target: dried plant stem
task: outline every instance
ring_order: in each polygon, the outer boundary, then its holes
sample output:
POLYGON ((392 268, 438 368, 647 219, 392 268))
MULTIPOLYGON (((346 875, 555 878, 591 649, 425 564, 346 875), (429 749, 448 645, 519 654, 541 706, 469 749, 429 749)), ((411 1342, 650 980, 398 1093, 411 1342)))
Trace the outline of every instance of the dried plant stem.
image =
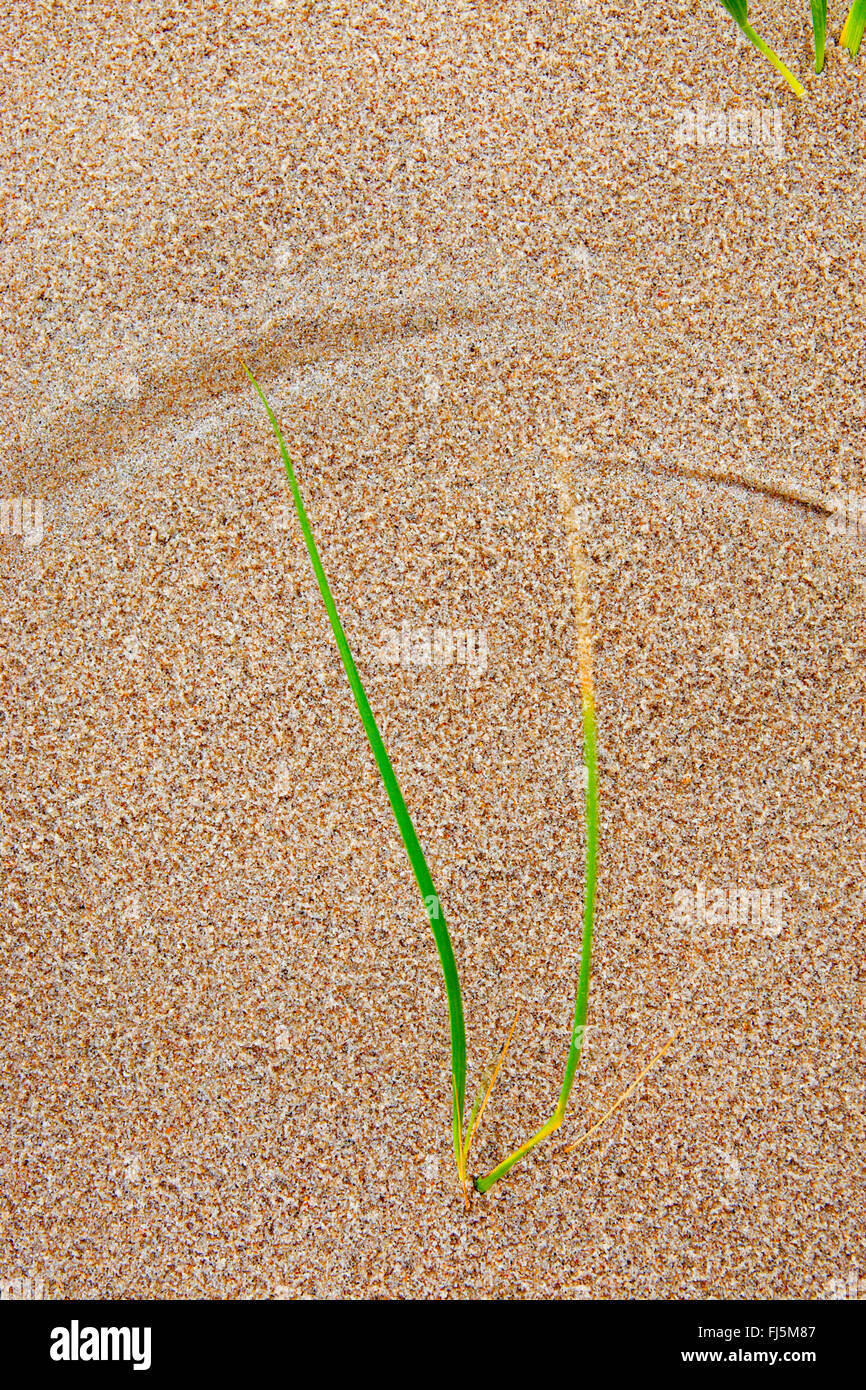
POLYGON ((651 1061, 639 1074, 635 1080, 620 1096, 617 1100, 593 1126, 577 1141, 564 1149, 563 1153, 568 1154, 586 1142, 625 1102, 641 1082, 666 1053, 678 1036, 681 1030, 677 1029, 667 1042, 651 1061))
MULTIPOLYGON (((520 1015, 519 1008, 505 1042, 494 1062, 489 1069, 489 1076, 483 1096, 474 1109, 469 1122, 463 1153, 464 1166, 473 1140, 479 1126, 507 1052, 520 1015)), ((482 1087, 487 1078, 482 1078, 482 1087)))

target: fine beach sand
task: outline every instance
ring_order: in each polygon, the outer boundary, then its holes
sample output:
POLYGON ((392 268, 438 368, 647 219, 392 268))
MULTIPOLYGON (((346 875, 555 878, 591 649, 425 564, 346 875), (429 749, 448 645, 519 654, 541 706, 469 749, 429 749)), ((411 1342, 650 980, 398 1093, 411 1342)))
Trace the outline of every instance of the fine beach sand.
MULTIPOLYGON (((44 1278, 50 1297, 819 1298, 866 1290, 863 1185, 866 539, 828 525, 835 495, 864 494, 863 129, 866 63, 829 46, 825 74, 811 74, 809 8, 768 0, 749 17, 808 88, 799 104, 713 0, 638 10, 617 4, 275 4, 95 7, 70 19, 48 4, 14 11, 2 101, 3 495, 43 501, 41 542, 0 535, 0 776, 2 780, 1 1279, 44 1278), (264 412, 238 364, 243 353, 281 420, 345 629, 428 860, 454 941, 467 1017, 469 1088, 522 1012, 470 1166, 484 1172, 547 1119, 560 1088, 577 978, 585 864, 581 719, 569 550, 559 490, 578 508, 589 564, 599 724, 601 848, 587 1048, 562 1130, 465 1212, 451 1153, 448 1032, 440 969, 419 894, 335 649, 264 412), (696 106, 778 112, 785 144, 676 146, 678 115, 696 106), (782 922, 681 922, 674 894, 698 885, 781 892, 782 922), (487 660, 424 668, 381 660, 389 629, 479 633, 487 660), (574 1153, 564 1155, 679 1028, 681 1034, 620 1111, 574 1153)), ((830 7, 834 40, 848 7, 830 7)))

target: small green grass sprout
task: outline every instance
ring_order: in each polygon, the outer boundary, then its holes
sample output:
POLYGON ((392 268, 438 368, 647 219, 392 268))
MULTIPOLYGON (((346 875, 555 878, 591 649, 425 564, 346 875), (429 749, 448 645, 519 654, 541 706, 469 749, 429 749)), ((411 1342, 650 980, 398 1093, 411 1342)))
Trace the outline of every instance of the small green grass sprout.
MULTIPOLYGON (((502 1047, 482 1073, 464 1137, 466 1069, 465 1025, 459 979, 450 936, 423 852, 359 676, 318 553, 294 469, 273 410, 245 362, 242 366, 265 408, 280 449, 306 548, 353 694, 424 902, 439 955, 445 982, 450 1025, 452 1113, 454 1152, 465 1203, 468 1209, 467 1158, 516 1028, 517 1016, 502 1047)), ((487 1174, 474 1179, 474 1188, 485 1193, 522 1158, 561 1126, 578 1067, 586 1031, 596 888, 599 829, 597 740, 590 609, 586 559, 575 509, 566 506, 567 489, 562 490, 562 501, 568 520, 576 609, 577 649, 582 708, 586 781, 586 873, 582 942, 573 1027, 561 1089, 553 1114, 540 1130, 487 1174)), ((618 1109, 673 1042, 673 1037, 601 1120, 566 1152, 582 1144, 618 1109)))

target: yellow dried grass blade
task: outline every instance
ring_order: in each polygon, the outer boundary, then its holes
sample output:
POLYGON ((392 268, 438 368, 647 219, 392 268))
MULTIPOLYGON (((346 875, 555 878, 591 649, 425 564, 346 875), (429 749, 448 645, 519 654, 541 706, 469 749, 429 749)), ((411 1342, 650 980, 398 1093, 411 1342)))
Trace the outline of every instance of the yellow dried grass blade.
MULTIPOLYGON (((465 1147, 461 1140, 459 1147, 456 1154, 459 1177, 463 1193, 465 1209, 469 1210, 469 1198, 466 1183, 465 1147)), ((463 1128, 463 1121, 462 1110, 458 1094, 456 1080, 452 1074, 453 1097, 454 1101, 455 1126, 456 1132, 462 1136, 463 1128)))
POLYGON ((482 1076, 470 1119, 464 1150, 464 1166, 474 1136, 477 1130, 503 1063, 522 1009, 518 1009, 507 1038, 496 1059, 489 1064, 482 1076), (486 1083, 486 1090, 482 1100, 479 1099, 486 1083))
POLYGON ((678 1029, 654 1058, 639 1074, 635 1080, 598 1122, 577 1141, 563 1149, 565 1154, 569 1153, 583 1144, 616 1112, 634 1091, 640 1083, 664 1055, 682 1031, 678 1029))

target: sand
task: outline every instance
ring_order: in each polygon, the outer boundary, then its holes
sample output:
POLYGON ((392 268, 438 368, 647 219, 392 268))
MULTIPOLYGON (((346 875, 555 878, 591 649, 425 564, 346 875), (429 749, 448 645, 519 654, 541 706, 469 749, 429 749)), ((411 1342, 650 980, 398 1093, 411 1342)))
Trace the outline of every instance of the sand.
POLYGON ((4 496, 43 502, 43 538, 0 537, 2 720, 2 1279, 42 1279, 51 1297, 820 1298, 866 1293, 863 1209, 864 662, 865 528, 832 525, 836 498, 863 496, 863 64, 830 45, 825 74, 810 74, 809 8, 764 3, 754 22, 808 87, 799 104, 714 5, 345 5, 93 7, 70 18, 49 3, 13 13, 2 103, 4 496), (442 899, 462 976, 472 1085, 523 1009, 471 1166, 485 1172, 548 1117, 559 1090, 577 978, 584 867, 582 740, 571 566, 559 486, 577 509, 589 567, 599 720, 601 843, 588 1044, 563 1129, 466 1212, 452 1163, 446 1007, 432 936, 316 591, 267 421, 237 362, 243 352, 281 417, 344 625, 442 899), (684 112, 698 107, 770 114, 769 135, 746 145, 675 143, 684 112), (472 633, 474 659, 419 665, 384 659, 405 631, 472 633), (566 1155, 678 1028, 678 1039, 613 1118, 566 1155), (782 913, 742 922, 728 907, 735 890, 776 892, 782 913), (687 921, 676 906, 701 885, 729 910, 687 921))

